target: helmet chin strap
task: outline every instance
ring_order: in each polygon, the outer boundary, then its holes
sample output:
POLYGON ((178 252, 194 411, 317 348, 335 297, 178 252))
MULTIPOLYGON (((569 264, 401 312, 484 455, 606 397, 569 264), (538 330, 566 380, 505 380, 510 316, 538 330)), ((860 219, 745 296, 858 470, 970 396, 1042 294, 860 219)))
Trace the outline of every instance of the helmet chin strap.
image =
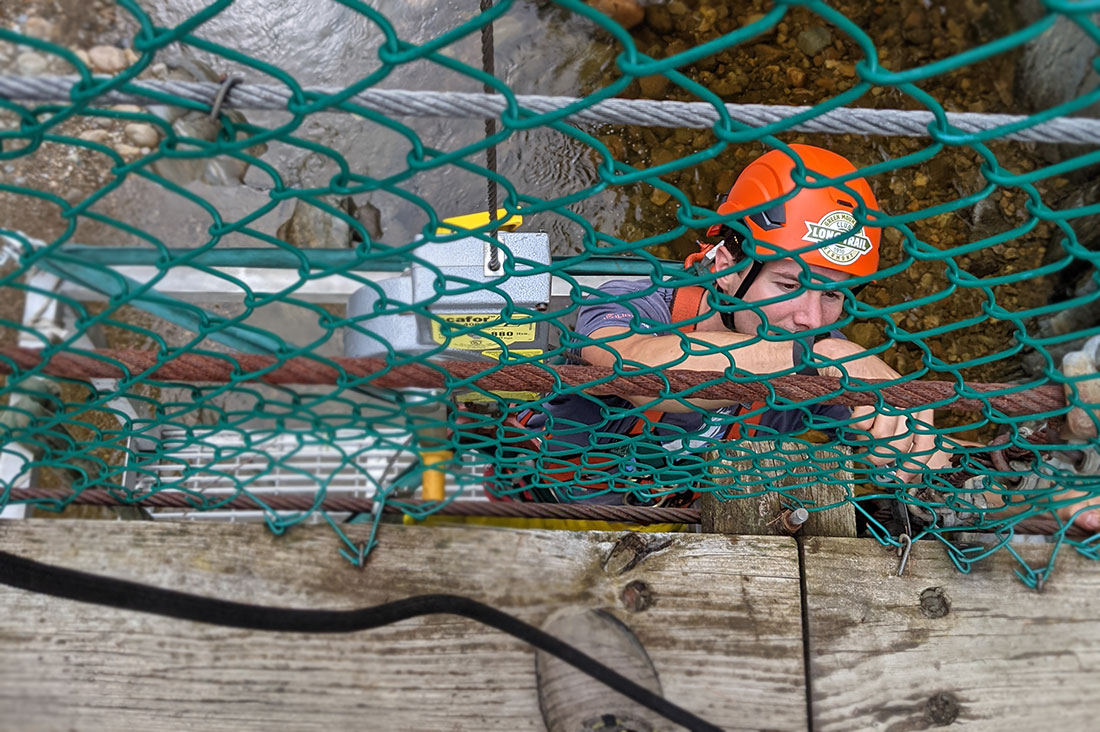
MULTIPOLYGON (((762 270, 763 263, 754 259, 735 293, 733 294, 732 299, 737 300, 742 299, 744 295, 762 270)), ((735 312, 723 310, 720 315, 723 324, 728 330, 736 332, 734 321, 735 312)), ((721 292, 721 287, 716 284, 716 288, 721 292)))

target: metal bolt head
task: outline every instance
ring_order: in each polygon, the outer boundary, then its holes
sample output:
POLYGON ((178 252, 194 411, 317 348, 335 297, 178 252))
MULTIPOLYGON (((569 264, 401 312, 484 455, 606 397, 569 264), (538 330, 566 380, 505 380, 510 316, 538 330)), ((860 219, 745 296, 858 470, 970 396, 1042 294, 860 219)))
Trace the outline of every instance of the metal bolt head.
POLYGON ((620 598, 624 607, 632 612, 641 612, 651 607, 654 603, 654 596, 652 591, 648 584, 638 579, 627 584, 621 593, 620 598))
POLYGON ((926 721, 932 726, 947 726, 956 721, 960 712, 960 705, 956 696, 948 692, 940 692, 930 697, 926 703, 925 714, 926 721))
POLYGON ((920 608, 922 615, 929 618, 936 619, 944 617, 949 613, 951 605, 950 600, 945 591, 942 587, 934 587, 923 590, 920 596, 920 608))

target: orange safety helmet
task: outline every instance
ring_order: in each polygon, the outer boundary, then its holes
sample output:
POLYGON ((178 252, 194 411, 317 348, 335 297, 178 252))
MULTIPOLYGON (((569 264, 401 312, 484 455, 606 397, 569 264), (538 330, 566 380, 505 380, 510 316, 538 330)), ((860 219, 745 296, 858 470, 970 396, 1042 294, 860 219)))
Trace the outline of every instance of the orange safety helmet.
MULTIPOLYGON (((847 273, 853 276, 865 276, 877 272, 880 250, 881 228, 860 227, 853 213, 860 203, 868 210, 877 210, 877 202, 865 178, 855 178, 844 183, 856 196, 838 187, 800 188, 794 196, 765 210, 746 216, 743 221, 752 234, 746 250, 773 256, 778 250, 799 251, 814 243, 833 239, 845 232, 851 232, 848 238, 794 255, 805 263, 847 273)), ((796 162, 783 150, 773 150, 752 161, 738 177, 716 213, 726 215, 735 214, 775 200, 795 189, 796 183, 792 176, 796 162)), ((843 156, 815 146, 792 143, 791 148, 803 162, 808 178, 834 178, 850 174, 858 170, 843 156)), ((708 229, 707 236, 723 236, 727 240, 716 246, 700 242, 702 251, 687 257, 686 265, 698 264, 709 265, 718 247, 730 243, 730 228, 717 224, 708 229)))

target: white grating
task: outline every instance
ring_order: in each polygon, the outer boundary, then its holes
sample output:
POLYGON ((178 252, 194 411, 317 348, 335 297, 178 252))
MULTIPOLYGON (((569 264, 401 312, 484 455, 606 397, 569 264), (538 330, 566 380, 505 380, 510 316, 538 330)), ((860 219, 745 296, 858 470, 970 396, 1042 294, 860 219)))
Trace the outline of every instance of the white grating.
MULTIPOLYGON (((407 446, 411 438, 407 431, 391 430, 367 437, 353 430, 338 431, 332 439, 321 439, 305 433, 252 433, 233 429, 166 429, 162 435, 162 453, 157 461, 135 461, 137 476, 134 484, 137 491, 170 494, 176 492, 198 493, 213 499, 245 492, 258 498, 295 495, 315 495, 323 486, 330 497, 374 498, 380 489, 385 488, 419 459, 407 446)), ((449 473, 446 490, 448 497, 464 501, 486 501, 478 485, 485 465, 468 452, 463 454, 457 472, 462 482, 449 473)), ((222 510, 206 511, 159 509, 153 514, 156 519, 188 519, 234 521, 261 521, 267 514, 258 510, 222 510)), ((310 522, 323 521, 320 516, 310 516, 310 522)), ((334 520, 340 520, 341 514, 329 513, 334 520)), ((419 497, 417 490, 405 497, 419 497)))

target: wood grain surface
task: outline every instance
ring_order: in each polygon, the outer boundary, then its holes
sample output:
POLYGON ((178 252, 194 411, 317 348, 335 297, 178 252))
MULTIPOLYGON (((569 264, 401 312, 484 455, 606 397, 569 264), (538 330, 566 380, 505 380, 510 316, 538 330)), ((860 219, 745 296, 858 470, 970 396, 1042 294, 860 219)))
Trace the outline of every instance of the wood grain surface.
MULTIPOLYGON (((938 541, 915 543, 903 577, 897 577, 897 554, 867 540, 811 538, 804 545, 814 732, 850 730, 912 731, 948 726, 970 732, 1051 730, 1059 732, 1089 732, 1100 729, 1100 574, 1095 563, 1063 547, 1052 576, 1040 594, 1014 577, 1016 562, 1005 549, 974 565, 970 574, 957 573, 938 541)), ((1034 568, 1046 565, 1053 545, 1022 545, 1011 547, 1034 568)))
MULTIPOLYGON (((634 535, 652 551, 631 567, 631 553, 618 534, 522 531, 475 527, 382 527, 379 546, 361 571, 337 555, 337 539, 327 527, 302 527, 277 537, 261 526, 238 524, 32 520, 0 522, 0 549, 43 562, 213 597, 286 607, 352 609, 424 593, 457 593, 488 603, 537 625, 560 607, 607 608, 636 632, 655 662, 668 698, 726 729, 804 730, 807 725, 797 549, 792 539, 691 534, 634 535), (650 606, 624 603, 622 592, 632 582, 647 584, 650 606)), ((525 643, 466 619, 442 615, 409 620, 372 631, 336 636, 242 631, 50 598, 0 586, 0 727, 5 730, 184 730, 544 730, 537 703, 533 651, 525 643)), ((348 533, 363 541, 368 527, 351 526, 348 533)))

